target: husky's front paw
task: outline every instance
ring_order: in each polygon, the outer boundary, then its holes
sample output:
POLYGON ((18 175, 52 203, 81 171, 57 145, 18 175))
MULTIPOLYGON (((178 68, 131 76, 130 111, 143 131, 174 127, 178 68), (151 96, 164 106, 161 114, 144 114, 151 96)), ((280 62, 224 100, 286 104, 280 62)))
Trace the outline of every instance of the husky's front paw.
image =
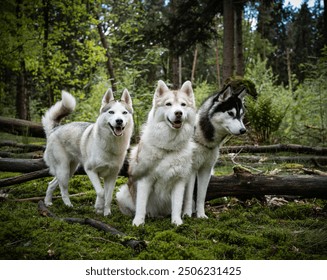
POLYGON ((95 207, 97 215, 98 214, 103 214, 104 212, 104 201, 103 197, 102 197, 98 195, 96 199, 95 207))
POLYGON ((68 197, 64 197, 62 198, 64 203, 67 207, 73 207, 73 205, 68 197))
POLYGON ((133 225, 135 226, 139 226, 145 223, 145 221, 144 217, 135 217, 133 221, 133 225))
POLYGON ((111 210, 108 206, 107 208, 105 208, 103 212, 104 214, 104 216, 108 216, 111 215, 111 210))
POLYGON ((47 207, 49 207, 53 205, 52 200, 46 197, 45 196, 44 202, 47 207))
POLYGON ((197 213, 197 218, 199 218, 208 219, 207 215, 204 213, 197 213))
POLYGON ((172 224, 174 224, 178 226, 183 224, 183 220, 179 217, 177 218, 172 219, 172 224))
POLYGON ((192 217, 192 210, 184 210, 183 215, 181 216, 186 217, 192 217))

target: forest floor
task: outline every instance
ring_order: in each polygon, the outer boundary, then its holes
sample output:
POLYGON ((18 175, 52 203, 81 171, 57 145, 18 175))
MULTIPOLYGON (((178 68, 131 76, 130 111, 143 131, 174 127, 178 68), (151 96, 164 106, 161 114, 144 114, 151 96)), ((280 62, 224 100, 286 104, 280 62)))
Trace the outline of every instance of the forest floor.
MULTIPOLYGON (((303 199, 296 197, 268 197, 266 204, 257 199, 240 200, 234 197, 220 198, 207 202, 206 211, 209 219, 185 218, 183 225, 177 227, 171 224, 169 217, 153 219, 146 219, 145 225, 140 227, 132 227, 132 218, 121 214, 114 198, 111 217, 104 217, 94 212, 95 193, 87 176, 78 175, 70 180, 70 194, 76 194, 71 198, 74 208, 65 207, 59 196, 49 210, 59 218, 92 218, 107 224, 126 234, 126 236, 117 236, 83 224, 69 223, 63 220, 41 216, 38 210, 38 202, 44 195, 50 178, 40 179, 17 185, 0 189, 0 259, 27 259, 31 260, 50 259, 72 260, 85 259, 145 260, 196 259, 211 259, 228 260, 243 259, 258 260, 327 259, 327 200, 313 199, 303 199), (126 245, 127 240, 144 240, 146 248, 134 249, 126 245)), ((281 165, 271 164, 254 168, 270 173, 292 174, 300 172, 302 164, 281 165)), ((216 168, 215 175, 226 175, 232 173, 232 163, 225 161, 216 168)), ((116 191, 122 183, 126 182, 126 178, 120 177, 117 183, 116 191)), ((0 172, 0 179, 14 174, 0 172)), ((54 195, 61 196, 58 189, 54 195)))

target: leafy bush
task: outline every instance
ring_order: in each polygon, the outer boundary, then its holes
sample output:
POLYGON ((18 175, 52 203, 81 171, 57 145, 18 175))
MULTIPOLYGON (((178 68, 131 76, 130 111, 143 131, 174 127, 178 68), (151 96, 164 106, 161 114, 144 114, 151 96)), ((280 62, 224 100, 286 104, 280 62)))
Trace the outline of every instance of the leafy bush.
POLYGON ((263 143, 269 143, 274 142, 272 138, 274 134, 279 128, 282 122, 287 109, 289 105, 289 100, 284 98, 289 92, 282 87, 274 85, 275 79, 271 69, 266 69, 266 60, 262 61, 258 56, 257 63, 253 64, 251 68, 249 68, 246 74, 246 78, 250 79, 255 83, 258 95, 257 99, 247 98, 246 102, 247 110, 247 114, 246 116, 250 123, 250 126, 253 138, 255 138, 256 142, 263 143))

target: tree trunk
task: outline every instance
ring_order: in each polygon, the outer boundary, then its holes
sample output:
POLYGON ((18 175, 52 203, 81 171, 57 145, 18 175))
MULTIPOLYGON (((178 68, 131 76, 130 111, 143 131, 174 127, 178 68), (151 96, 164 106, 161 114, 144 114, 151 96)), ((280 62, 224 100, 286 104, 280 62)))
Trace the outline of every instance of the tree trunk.
POLYGON ((172 84, 173 89, 178 89, 179 87, 179 60, 177 55, 175 54, 173 54, 172 57, 172 80, 173 86, 172 84))
POLYGON ((193 62, 192 67, 191 80, 192 84, 194 83, 195 73, 197 61, 197 56, 198 50, 197 45, 195 48, 193 62))
POLYGON ((98 31, 101 41, 102 45, 106 52, 107 61, 106 64, 109 75, 111 82, 113 92, 115 92, 117 91, 116 82, 113 65, 112 62, 111 55, 109 50, 109 46, 104 32, 101 24, 100 22, 97 26, 98 31))
POLYGON ((217 79, 218 87, 220 90, 221 86, 221 80, 220 69, 219 54, 219 50, 218 41, 217 39, 216 50, 216 63, 217 79))
MULTIPOLYGON (((26 71, 24 58, 22 55, 19 57, 20 61, 20 69, 18 73, 17 74, 16 106, 16 116, 17 118, 26 120, 30 119, 29 112, 29 99, 28 92, 26 86, 26 71)), ((23 4, 21 0, 17 0, 16 3, 16 8, 17 28, 18 30, 22 29, 22 13, 23 15, 22 6, 23 4)), ((22 54, 24 53, 23 49, 23 45, 22 45, 18 47, 18 51, 21 55, 22 54)))
MULTIPOLYGON (((49 4, 50 6, 49 0, 42 0, 43 6, 43 13, 44 27, 43 48, 43 55, 44 65, 48 65, 49 63, 48 43, 49 37, 49 15, 50 9, 49 4)), ((51 85, 51 76, 48 74, 46 74, 46 79, 47 83, 45 87, 47 94, 48 103, 48 107, 51 107, 54 103, 54 96, 53 91, 51 85)))
POLYGON ((244 75, 244 66, 243 45, 243 35, 242 28, 243 8, 243 2, 235 2, 235 14, 236 18, 235 25, 235 31, 236 43, 235 47, 236 56, 235 54, 236 60, 236 75, 239 76, 243 77, 244 75))
POLYGON ((227 79, 233 75, 234 53, 234 16, 233 1, 228 0, 224 0, 223 5, 223 24, 224 28, 223 39, 223 82, 227 79))

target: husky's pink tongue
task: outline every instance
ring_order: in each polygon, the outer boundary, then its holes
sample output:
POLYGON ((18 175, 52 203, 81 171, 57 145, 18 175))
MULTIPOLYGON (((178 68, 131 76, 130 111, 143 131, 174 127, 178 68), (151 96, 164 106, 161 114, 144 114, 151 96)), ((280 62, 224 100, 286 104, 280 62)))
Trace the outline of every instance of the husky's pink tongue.
POLYGON ((123 128, 121 127, 115 127, 114 130, 115 135, 117 136, 121 136, 123 133, 123 128))
POLYGON ((179 129, 182 125, 182 121, 176 121, 172 123, 172 125, 175 129, 179 129))

